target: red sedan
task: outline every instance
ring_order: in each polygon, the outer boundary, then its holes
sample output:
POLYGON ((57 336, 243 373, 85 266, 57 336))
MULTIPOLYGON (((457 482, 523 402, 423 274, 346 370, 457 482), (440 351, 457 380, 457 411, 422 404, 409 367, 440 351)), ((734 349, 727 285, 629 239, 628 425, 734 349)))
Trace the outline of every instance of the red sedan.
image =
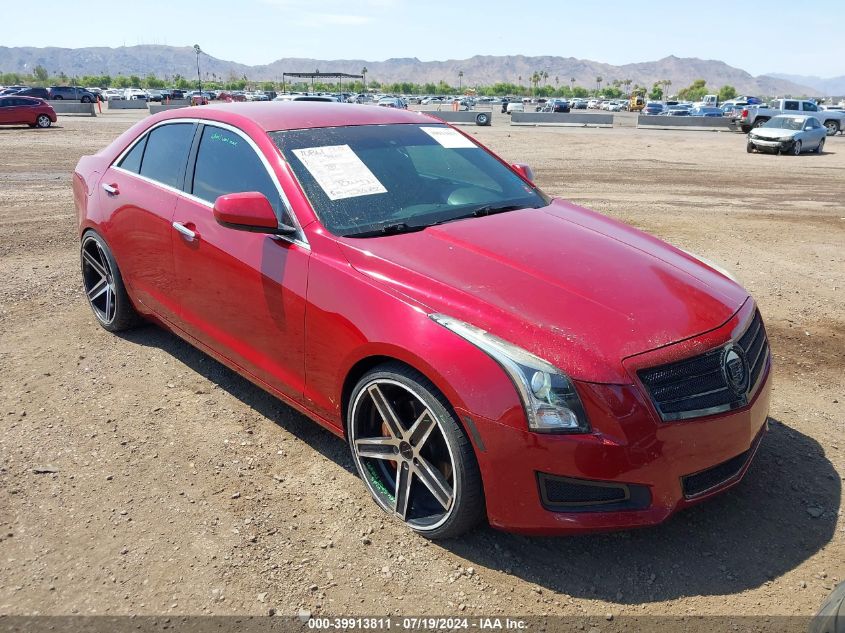
POLYGON ((307 102, 220 105, 162 113, 138 123, 101 152, 81 159, 74 174, 84 288, 98 322, 114 332, 146 319, 156 321, 348 441, 360 477, 379 507, 429 538, 456 536, 486 518, 495 528, 534 533, 560 533, 650 525, 736 484, 744 475, 766 430, 771 357, 762 318, 749 294, 721 270, 627 225, 541 192, 525 165, 510 166, 469 137, 437 120, 405 110, 307 102))
POLYGON ((32 127, 47 128, 58 119, 52 106, 40 98, 24 97, 11 95, 0 97, 0 124, 14 124, 19 125, 26 124, 32 127))

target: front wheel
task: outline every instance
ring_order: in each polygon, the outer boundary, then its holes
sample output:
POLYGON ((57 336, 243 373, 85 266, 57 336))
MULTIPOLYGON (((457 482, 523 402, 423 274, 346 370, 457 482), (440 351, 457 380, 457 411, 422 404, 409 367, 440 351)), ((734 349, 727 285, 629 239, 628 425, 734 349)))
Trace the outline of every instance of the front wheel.
POLYGON ((825 137, 821 138, 818 145, 816 149, 816 153, 818 154, 822 154, 825 142, 825 137))
POLYGON ((481 126, 485 126, 489 124, 490 120, 490 116, 485 113, 479 113, 476 117, 476 121, 477 125, 481 126))
POLYGON ((768 120, 769 119, 763 119, 759 118, 754 121, 752 128, 758 128, 763 126, 768 120))
POLYGON ((40 128, 47 128, 51 126, 52 122, 49 116, 45 115, 46 114, 42 114, 37 117, 35 125, 40 128))
POLYGON ((90 97, 84 96, 81 98, 81 102, 84 103, 91 103, 92 101, 90 97))
POLYGON ((749 142, 748 142, 746 147, 747 151, 747 153, 752 153, 755 151, 755 147, 753 143, 749 142))
POLYGON ((81 247, 81 262, 83 286, 87 299, 96 319, 104 329, 114 332, 128 329, 140 323, 140 318, 133 307, 126 291, 120 271, 106 242, 96 233, 90 231, 83 236, 81 247))
POLYGON ((839 132, 839 122, 834 120, 827 120, 824 124, 827 129, 827 136, 833 136, 839 132))
POLYGON ((376 503, 386 512, 396 517, 422 536, 433 539, 456 537, 475 527, 484 516, 484 500, 479 468, 471 445, 445 398, 428 379, 416 371, 398 363, 387 363, 373 369, 363 376, 353 391, 348 408, 348 440, 358 472, 376 503))
POLYGON ((793 155, 797 156, 801 154, 802 150, 802 144, 800 140, 796 140, 794 144, 792 150, 793 155))

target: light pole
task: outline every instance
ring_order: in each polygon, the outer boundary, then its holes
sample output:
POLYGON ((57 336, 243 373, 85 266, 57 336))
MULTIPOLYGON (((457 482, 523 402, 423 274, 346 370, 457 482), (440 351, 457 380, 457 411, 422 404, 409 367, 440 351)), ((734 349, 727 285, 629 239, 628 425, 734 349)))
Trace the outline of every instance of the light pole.
POLYGON ((198 86, 199 88, 200 96, 202 96, 202 87, 200 70, 199 59, 200 53, 202 52, 200 46, 195 43, 194 48, 196 54, 197 66, 198 86))
POLYGON ((459 93, 462 93, 462 79, 464 75, 464 73, 461 69, 458 73, 459 83, 459 93))

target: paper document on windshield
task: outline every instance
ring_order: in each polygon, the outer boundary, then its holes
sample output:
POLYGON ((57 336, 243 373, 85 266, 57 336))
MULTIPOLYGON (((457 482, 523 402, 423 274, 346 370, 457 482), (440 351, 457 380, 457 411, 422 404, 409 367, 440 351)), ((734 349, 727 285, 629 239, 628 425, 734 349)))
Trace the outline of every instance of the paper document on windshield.
POLYGON ((388 192, 383 185, 348 145, 340 145, 297 149, 291 150, 313 176, 330 200, 337 200, 388 192))
POLYGON ((472 141, 457 131, 453 129, 445 127, 421 127, 420 129, 426 133, 445 148, 475 148, 476 146, 472 141))

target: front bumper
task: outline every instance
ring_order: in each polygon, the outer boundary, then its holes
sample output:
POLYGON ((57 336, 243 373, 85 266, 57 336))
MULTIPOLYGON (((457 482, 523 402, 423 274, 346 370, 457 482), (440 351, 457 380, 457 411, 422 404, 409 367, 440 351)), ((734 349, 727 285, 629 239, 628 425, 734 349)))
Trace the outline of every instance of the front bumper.
POLYGON ((794 139, 781 140, 753 139, 749 138, 749 142, 753 144, 758 149, 774 151, 779 150, 784 152, 790 150, 794 144, 794 139))
MULTIPOLYGON (((536 534, 555 534, 624 529, 660 524, 675 512, 720 493, 737 484, 745 474, 766 431, 771 382, 771 357, 768 353, 756 393, 746 407, 728 412, 684 421, 661 422, 643 389, 636 385, 621 386, 577 384, 594 432, 583 435, 560 435, 538 434, 507 424, 475 417, 472 421, 486 495, 488 519, 492 526, 509 531, 536 534), (600 491, 601 502, 556 504, 553 496, 562 490, 579 496, 586 488, 591 486, 600 491), (549 494, 549 481, 557 492, 549 494)), ((720 344, 730 340, 737 327, 738 318, 706 336, 710 342, 723 335, 720 344)), ((641 362, 654 362, 651 355, 641 362)))

